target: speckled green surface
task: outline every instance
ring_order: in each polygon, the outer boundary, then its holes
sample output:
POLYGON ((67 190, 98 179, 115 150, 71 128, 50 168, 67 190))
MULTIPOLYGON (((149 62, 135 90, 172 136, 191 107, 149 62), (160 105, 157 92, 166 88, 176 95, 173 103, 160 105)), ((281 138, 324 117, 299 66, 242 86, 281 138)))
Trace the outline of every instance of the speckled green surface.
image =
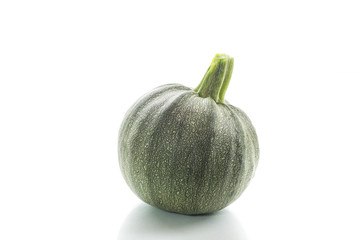
POLYGON ((216 102, 212 97, 200 97, 198 93, 187 87, 177 84, 169 84, 157 88, 140 98, 128 111, 120 127, 118 148, 120 168, 126 181, 130 187, 142 200, 151 205, 168 211, 186 214, 201 214, 213 212, 222 209, 238 198, 244 190, 253 176, 259 159, 259 151, 256 133, 249 119, 243 111, 227 103, 216 102))

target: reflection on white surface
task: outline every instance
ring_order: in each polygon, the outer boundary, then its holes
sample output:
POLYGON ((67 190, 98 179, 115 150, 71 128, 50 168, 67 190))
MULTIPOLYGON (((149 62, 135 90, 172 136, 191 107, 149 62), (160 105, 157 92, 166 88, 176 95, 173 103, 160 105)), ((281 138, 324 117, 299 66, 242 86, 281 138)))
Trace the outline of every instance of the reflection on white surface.
POLYGON ((230 211, 224 210, 209 215, 193 216, 189 216, 163 211, 145 204, 141 204, 134 209, 126 218, 120 229, 118 240, 170 240, 191 240, 196 239, 217 240, 221 239, 228 240, 243 240, 247 238, 240 224, 230 211))

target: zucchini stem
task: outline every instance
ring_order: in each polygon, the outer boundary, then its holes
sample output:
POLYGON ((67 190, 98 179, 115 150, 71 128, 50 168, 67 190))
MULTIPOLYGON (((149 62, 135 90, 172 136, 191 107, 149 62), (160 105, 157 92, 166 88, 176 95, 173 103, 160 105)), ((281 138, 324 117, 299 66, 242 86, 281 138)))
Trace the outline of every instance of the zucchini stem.
POLYGON ((225 54, 216 54, 211 64, 202 80, 198 86, 193 90, 198 93, 200 97, 210 97, 218 103, 224 103, 225 99, 225 94, 230 81, 233 69, 233 65, 234 61, 233 58, 225 54))

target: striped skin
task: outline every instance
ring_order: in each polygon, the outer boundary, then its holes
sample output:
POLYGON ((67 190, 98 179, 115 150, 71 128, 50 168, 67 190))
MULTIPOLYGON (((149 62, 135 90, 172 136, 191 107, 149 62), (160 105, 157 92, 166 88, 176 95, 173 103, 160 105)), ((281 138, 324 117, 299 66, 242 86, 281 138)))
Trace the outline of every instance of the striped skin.
POLYGON ((132 190, 145 202, 151 205, 168 211, 191 215, 210 213, 222 209, 238 198, 244 190, 253 176, 258 162, 259 152, 257 137, 254 129, 248 117, 239 109, 227 103, 216 103, 211 97, 203 98, 191 89, 177 84, 169 84, 157 88, 140 98, 128 111, 120 127, 118 148, 120 168, 126 181, 132 190))

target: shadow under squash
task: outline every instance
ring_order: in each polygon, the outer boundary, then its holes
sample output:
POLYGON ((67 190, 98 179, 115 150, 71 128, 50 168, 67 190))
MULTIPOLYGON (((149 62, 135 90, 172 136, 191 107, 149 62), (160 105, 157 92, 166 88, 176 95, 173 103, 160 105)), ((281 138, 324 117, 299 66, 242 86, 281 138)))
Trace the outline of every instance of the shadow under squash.
POLYGON ((233 214, 225 209, 212 214, 206 215, 190 216, 167 212, 153 207, 146 204, 141 204, 135 208, 134 208, 126 218, 120 229, 118 240, 186 240, 199 240, 203 239, 210 240, 217 240, 221 239, 228 240, 243 240, 247 239, 244 231, 241 225, 233 214))

